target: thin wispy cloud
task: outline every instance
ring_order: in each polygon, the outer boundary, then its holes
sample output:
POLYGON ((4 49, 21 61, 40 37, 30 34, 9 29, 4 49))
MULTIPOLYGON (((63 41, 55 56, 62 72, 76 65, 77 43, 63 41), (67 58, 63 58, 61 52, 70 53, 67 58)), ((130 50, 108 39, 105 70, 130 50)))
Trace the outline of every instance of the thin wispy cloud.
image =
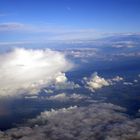
POLYGON ((5 23, 0 23, 0 36, 3 36, 0 40, 0 46, 13 46, 25 44, 54 43, 67 43, 72 44, 76 43, 80 41, 80 45, 81 44, 89 43, 89 45, 100 46, 106 45, 107 46, 118 49, 128 48, 132 48, 138 46, 139 42, 130 41, 129 39, 125 41, 112 41, 108 39, 99 40, 105 37, 110 37, 114 36, 119 37, 135 35, 139 36, 139 34, 137 33, 128 33, 130 34, 122 33, 118 33, 102 32, 97 30, 93 28, 85 28, 65 26, 59 26, 61 25, 43 23, 37 24, 32 24, 17 22, 7 22, 5 23), (88 42, 88 41, 92 41, 93 42, 88 42), (6 37, 6 42, 5 40, 6 37))
POLYGON ((21 23, 11 22, 9 23, 1 23, 0 26, 0 31, 11 31, 24 30, 25 25, 21 23))
MULTIPOLYGON (((19 32, 23 34, 23 35, 27 35, 24 33, 28 33, 41 36, 42 40, 76 40, 97 38, 103 35, 102 34, 102 33, 96 31, 95 29, 77 28, 54 25, 55 24, 49 25, 36 25, 28 24, 17 22, 8 22, 6 23, 0 23, 0 34, 2 34, 4 32, 8 32, 12 31, 17 32, 21 31, 19 32)), ((18 35, 19 34, 15 34, 14 36, 18 35)), ((21 37, 24 39, 24 36, 21 37)))

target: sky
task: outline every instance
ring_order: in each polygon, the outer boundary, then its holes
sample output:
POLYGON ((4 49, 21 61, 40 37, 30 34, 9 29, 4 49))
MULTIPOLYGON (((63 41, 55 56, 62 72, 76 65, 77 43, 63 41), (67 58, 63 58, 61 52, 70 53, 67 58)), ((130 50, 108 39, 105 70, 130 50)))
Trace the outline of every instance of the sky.
POLYGON ((140 0, 0 0, 0 40, 1 44, 8 44, 12 42, 18 43, 43 42, 50 40, 66 40, 87 39, 91 39, 98 38, 110 33, 133 33, 140 32, 140 27, 139 29, 140 21, 140 15, 139 17, 140 9, 140 0))

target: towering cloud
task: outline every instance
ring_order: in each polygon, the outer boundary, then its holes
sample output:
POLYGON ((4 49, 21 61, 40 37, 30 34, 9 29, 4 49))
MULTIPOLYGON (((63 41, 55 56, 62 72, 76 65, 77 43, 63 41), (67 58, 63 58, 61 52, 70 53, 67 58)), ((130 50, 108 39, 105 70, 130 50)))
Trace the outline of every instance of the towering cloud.
POLYGON ((4 54, 0 54, 0 96, 11 95, 16 95, 22 93, 35 93, 43 87, 45 87, 53 83, 54 82, 64 82, 66 78, 64 74, 64 73, 72 68, 72 64, 68 61, 62 53, 56 51, 48 50, 50 49, 42 50, 35 50, 29 49, 17 48, 12 51, 4 54))

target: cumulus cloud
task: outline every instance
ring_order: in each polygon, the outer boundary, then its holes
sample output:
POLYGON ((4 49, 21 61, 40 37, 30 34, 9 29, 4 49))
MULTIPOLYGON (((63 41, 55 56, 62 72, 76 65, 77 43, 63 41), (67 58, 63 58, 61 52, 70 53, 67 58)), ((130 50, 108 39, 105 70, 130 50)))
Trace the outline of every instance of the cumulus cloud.
POLYGON ((61 52, 53 51, 48 49, 44 50, 35 50, 29 49, 17 48, 12 51, 4 54, 0 54, 0 94, 1 96, 10 95, 14 95, 18 93, 23 93, 27 92, 34 93, 42 88, 52 84, 53 83, 63 83, 66 81, 66 77, 64 73, 72 68, 72 65, 61 52))
POLYGON ((91 105, 84 107, 77 107, 77 106, 55 110, 53 109, 49 111, 45 111, 43 112, 38 116, 34 119, 29 120, 27 126, 25 126, 17 128, 13 128, 8 130, 4 132, 0 132, 0 138, 3 140, 12 140, 10 139, 19 140, 57 140, 61 139, 72 140, 102 140, 100 139, 109 140, 129 140, 140 139, 140 119, 135 119, 129 118, 129 116, 125 113, 126 109, 119 106, 109 103, 95 102, 97 103, 92 103, 91 105))
POLYGON ((123 77, 117 76, 113 78, 112 81, 119 82, 119 81, 123 81, 125 79, 123 77))
POLYGON ((116 83, 117 82, 123 81, 124 80, 123 77, 117 76, 111 79, 106 79, 97 75, 99 74, 96 72, 94 72, 91 76, 90 78, 84 77, 83 79, 84 81, 83 82, 85 83, 85 87, 92 91, 93 92, 95 92, 95 90, 100 89, 103 87, 112 85, 116 83))
POLYGON ((76 83, 72 82, 74 81, 69 81, 65 74, 66 73, 59 73, 59 74, 55 79, 53 83, 48 87, 46 89, 46 87, 43 89, 44 93, 48 93, 46 94, 51 93, 58 92, 60 90, 71 90, 75 89, 80 88, 80 85, 76 83))
POLYGON ((75 83, 71 81, 68 81, 67 77, 66 77, 65 73, 61 73, 60 75, 56 77, 55 84, 50 87, 53 88, 55 90, 69 89, 81 88, 80 87, 80 85, 75 83))
POLYGON ((92 91, 94 92, 96 89, 99 89, 105 86, 109 86, 110 84, 108 81, 101 77, 100 78, 96 72, 92 74, 90 78, 84 77, 84 79, 86 83, 86 87, 92 91))

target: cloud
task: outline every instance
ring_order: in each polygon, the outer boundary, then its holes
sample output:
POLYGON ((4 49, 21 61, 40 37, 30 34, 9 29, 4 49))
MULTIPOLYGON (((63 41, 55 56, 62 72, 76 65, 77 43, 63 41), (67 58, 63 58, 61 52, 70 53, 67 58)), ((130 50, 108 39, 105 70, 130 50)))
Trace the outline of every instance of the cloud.
POLYGON ((57 101, 63 102, 72 101, 80 101, 84 99, 88 99, 91 98, 84 95, 73 93, 73 94, 59 93, 61 94, 53 95, 47 98, 48 100, 57 101))
POLYGON ((48 97, 49 100, 53 100, 56 101, 54 100, 59 101, 66 101, 67 99, 67 95, 64 93, 60 93, 62 94, 58 94, 53 96, 48 97))
POLYGON ((97 56, 97 52, 100 50, 96 48, 76 48, 74 49, 68 49, 64 50, 64 53, 69 56, 71 57, 78 58, 88 58, 97 56))
POLYGON ((76 40, 83 40, 85 43, 85 40, 90 40, 98 38, 104 36, 102 32, 99 32, 91 28, 76 28, 61 26, 59 26, 54 23, 49 23, 31 24, 19 22, 7 22, 5 23, 0 23, 0 35, 4 35, 3 34, 8 37, 7 40, 8 41, 2 40, 4 43, 5 44, 10 44, 10 41, 12 45, 13 44, 24 41, 33 43, 31 44, 36 44, 33 42, 42 43, 63 43, 72 42, 76 40), (9 33, 12 32, 13 38, 12 36, 12 40, 11 40, 11 36, 9 36, 9 33), (18 39, 17 37, 18 35, 18 39))
POLYGON ((71 89, 80 88, 80 85, 78 84, 73 83, 75 82, 69 81, 68 80, 65 74, 65 73, 62 74, 56 77, 55 84, 51 86, 53 87, 50 87, 55 89, 53 90, 58 90, 67 89, 71 89))
POLYGON ((75 83, 71 81, 65 81, 67 82, 57 83, 56 83, 50 87, 53 88, 54 90, 58 90, 69 89, 73 89, 80 88, 80 85, 75 83))
MULTIPOLYGON (((54 24, 47 23, 38 25, 39 24, 34 25, 32 24, 28 24, 20 22, 6 22, 4 23, 0 23, 0 31, 9 31, 14 30, 12 31, 17 31, 17 29, 19 29, 24 32, 26 30, 27 30, 34 33, 36 32, 37 33, 49 33, 53 34, 54 32, 54 36, 52 37, 51 35, 50 38, 52 40, 56 39, 59 40, 63 40, 62 36, 63 38, 64 36, 64 40, 67 39, 68 39, 68 40, 72 38, 73 40, 76 36, 79 40, 81 36, 82 37, 87 38, 87 36, 91 38, 88 33, 89 33, 95 36, 99 35, 101 34, 93 29, 79 28, 73 28, 62 26, 57 26, 54 24), (73 38, 72 35, 75 35, 73 38), (60 38, 59 36, 60 34, 60 38)), ((5 16, 4 14, 0 14, 0 16, 5 16)))
POLYGON ((95 90, 100 89, 103 87, 113 85, 117 83, 115 82, 119 82, 124 80, 123 77, 117 76, 111 79, 106 79, 97 75, 99 74, 96 72, 94 72, 91 76, 90 78, 84 77, 83 79, 83 83, 84 83, 86 88, 87 88, 93 92, 95 92, 95 90))
POLYGON ((135 83, 138 83, 138 80, 136 79, 135 78, 133 82, 135 83))
POLYGON ((100 78, 96 72, 92 74, 90 78, 84 77, 84 81, 86 82, 86 88, 87 88, 92 91, 94 92, 96 90, 101 88, 105 86, 109 86, 110 84, 108 81, 101 77, 100 78))
POLYGON ((79 29, 78 27, 78 29, 74 28, 76 29, 72 28, 62 28, 62 32, 61 30, 55 34, 53 35, 55 36, 50 37, 50 40, 57 40, 66 41, 81 40, 90 40, 99 38, 103 36, 104 34, 105 33, 99 32, 95 31, 97 30, 91 29, 85 29, 87 28, 83 29, 79 29))
POLYGON ((119 41, 114 43, 113 42, 112 47, 117 48, 131 48, 136 47, 137 43, 133 41, 119 41))
MULTIPOLYGON (((51 94, 51 95, 46 97, 44 96, 38 97, 40 96, 34 95, 29 95, 28 97, 28 95, 23 98, 30 99, 35 99, 40 98, 44 100, 45 99, 50 101, 54 101, 65 102, 72 101, 73 102, 74 101, 75 102, 83 100, 91 99, 90 97, 83 95, 74 93, 72 94, 66 93, 68 94, 64 93, 59 93, 55 95, 51 94)), ((48 93, 48 91, 45 92, 48 93)), ((88 100, 90 101, 92 100, 88 100)))
POLYGON ((56 110, 53 109, 49 111, 45 111, 35 118, 28 121, 27 125, 22 127, 14 128, 8 130, 3 132, 0 132, 0 138, 3 140, 7 140, 11 139, 18 140, 53 140, 63 139, 70 140, 102 140, 100 139, 109 140, 129 140, 140 139, 140 120, 139 118, 135 119, 129 118, 129 116, 125 113, 126 109, 119 106, 109 103, 95 102, 97 103, 92 103, 91 105, 84 107, 79 107, 75 106, 67 108, 64 108, 56 110))
POLYGON ((123 82, 124 85, 133 85, 133 83, 131 82, 123 82))
POLYGON ((69 71, 72 67, 72 65, 61 52, 53 51, 48 49, 44 50, 35 50, 29 49, 17 48, 12 51, 4 54, 0 54, 0 96, 4 96, 8 95, 12 96, 13 95, 17 95, 21 93, 35 93, 41 89, 42 88, 57 82, 58 83, 63 83, 66 79, 64 72, 69 71))
POLYGON ((61 115, 63 113, 69 113, 69 111, 74 110, 78 107, 76 106, 71 106, 67 108, 58 109, 58 110, 51 109, 50 111, 46 111, 42 112, 41 113, 38 117, 37 115, 37 118, 30 120, 31 122, 32 123, 40 121, 44 122, 46 120, 47 122, 47 118, 51 118, 51 117, 56 115, 59 114, 61 115))
MULTIPOLYGON (((117 37, 127 36, 127 35, 122 33, 118 34, 112 33, 107 33, 95 30, 96 29, 90 28, 81 28, 77 27, 73 28, 71 27, 59 26, 54 23, 49 23, 31 24, 19 22, 7 22, 5 23, 0 23, 0 35, 3 35, 3 31, 5 36, 7 36, 7 41, 6 41, 2 39, 3 43, 0 43, 0 45, 5 44, 5 45, 20 44, 28 42, 31 44, 42 43, 52 43, 53 45, 56 44, 63 44, 68 45, 73 44, 77 45, 77 43, 82 46, 88 45, 96 47, 99 46, 106 46, 118 48, 128 48, 137 47, 139 43, 137 40, 137 42, 129 41, 131 40, 117 41, 113 41, 107 38, 102 38, 105 37, 112 37, 110 38, 117 36, 117 37), (11 41, 11 37, 9 33, 11 30, 13 36, 11 41), (18 35, 18 39, 17 37, 18 35)), ((130 35, 139 35, 139 33, 134 33, 130 35)))
MULTIPOLYGON (((0 42, 0 46, 20 46, 24 45, 24 46, 28 44, 28 45, 33 44, 35 44, 33 42, 25 41, 20 41, 22 42, 18 41, 20 42, 0 42)), ((35 41, 35 43, 36 43, 36 42, 35 41)))
POLYGON ((65 74, 66 73, 59 73, 52 84, 49 86, 44 88, 43 91, 48 94, 48 93, 52 93, 57 92, 60 90, 64 90, 68 89, 71 90, 75 89, 80 88, 80 85, 73 82, 74 81, 69 81, 65 74))
POLYGON ((123 81, 125 79, 123 77, 117 76, 113 78, 112 81, 119 82, 119 81, 123 81))
POLYGON ((13 22, 8 22, 10 23, 1 23, 0 26, 0 31, 15 31, 22 30, 22 31, 26 28, 24 27, 28 28, 25 26, 25 24, 13 22))

